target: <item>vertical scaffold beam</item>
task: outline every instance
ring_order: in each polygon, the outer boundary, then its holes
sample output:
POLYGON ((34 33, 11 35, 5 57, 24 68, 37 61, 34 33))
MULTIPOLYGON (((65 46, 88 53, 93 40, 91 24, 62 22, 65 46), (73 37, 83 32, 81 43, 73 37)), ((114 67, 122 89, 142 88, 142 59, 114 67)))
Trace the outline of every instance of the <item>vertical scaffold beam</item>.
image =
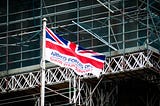
POLYGON ((8 64, 9 66, 8 62, 9 63, 8 61, 9 59, 8 60, 9 56, 8 58, 9 54, 8 49, 9 49, 8 45, 9 43, 9 39, 8 41, 9 37, 9 32, 8 34, 9 30, 9 0, 7 0, 7 27, 6 40, 6 45, 7 43, 6 50, 6 69, 8 74, 8 64))
POLYGON ((69 102, 71 105, 72 101, 71 99, 73 98, 71 98, 72 92, 71 83, 72 85, 72 79, 70 77, 69 82, 69 99, 70 97, 69 102))
POLYGON ((73 97, 73 102, 75 105, 73 106, 76 106, 76 76, 74 74, 73 83, 74 92, 73 97))
POLYGON ((81 97, 80 93, 81 95, 80 91, 81 93, 81 84, 80 77, 78 77, 78 95, 79 93, 78 97, 79 95, 78 104, 80 106, 81 102, 80 97, 81 97))

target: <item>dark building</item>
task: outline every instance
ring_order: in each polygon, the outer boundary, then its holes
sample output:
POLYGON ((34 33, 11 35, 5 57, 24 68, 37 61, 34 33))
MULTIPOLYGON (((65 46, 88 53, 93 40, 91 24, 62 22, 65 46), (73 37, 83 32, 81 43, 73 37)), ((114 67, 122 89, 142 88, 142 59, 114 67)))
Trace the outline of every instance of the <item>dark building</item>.
POLYGON ((47 26, 56 33, 68 40, 76 43, 84 47, 106 55, 106 61, 102 76, 98 79, 90 74, 83 76, 76 75, 73 70, 60 67, 47 62, 46 67, 46 89, 45 106, 70 106, 74 105, 81 106, 159 106, 160 104, 159 74, 160 70, 160 1, 158 0, 0 0, 0 106, 29 105, 39 106, 40 96, 40 89, 41 81, 40 83, 41 69, 40 64, 42 52, 42 30, 42 19, 47 17, 47 26), (76 22, 77 24, 73 23, 72 21, 76 22))

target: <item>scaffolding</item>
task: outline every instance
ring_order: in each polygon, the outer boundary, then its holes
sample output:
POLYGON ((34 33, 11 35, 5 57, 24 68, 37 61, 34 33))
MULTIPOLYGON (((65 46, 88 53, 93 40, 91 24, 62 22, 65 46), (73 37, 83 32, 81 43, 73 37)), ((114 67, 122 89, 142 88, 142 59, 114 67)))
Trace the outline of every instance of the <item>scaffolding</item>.
MULTIPOLYGON (((160 41, 159 34, 160 36, 160 8, 159 10, 160 2, 157 0, 92 0, 33 0, 28 1, 20 0, 22 1, 0 0, 0 26, 0 81, 0 91, 1 95, 0 105, 6 106, 11 104, 22 103, 25 101, 32 101, 28 103, 39 106, 40 96, 39 89, 41 85, 40 79, 41 75, 40 69, 41 51, 41 40, 42 18, 45 17, 48 19, 47 26, 68 40, 73 41, 88 49, 92 49, 98 52, 104 53, 106 56, 105 66, 101 77, 98 79, 91 74, 80 76, 76 75, 73 70, 61 67, 48 63, 46 65, 45 79, 46 87, 45 99, 46 99, 45 105, 48 106, 70 105, 81 106, 121 106, 121 104, 127 104, 127 100, 125 92, 121 89, 132 89, 135 87, 124 88, 125 84, 131 85, 126 81, 134 81, 140 86, 141 92, 143 92, 141 84, 144 85, 147 90, 144 91, 147 94, 130 94, 134 97, 138 96, 140 102, 131 103, 134 105, 140 105, 155 106, 160 105, 159 94, 159 85, 160 57, 159 51, 160 41), (150 85, 150 89, 146 88, 150 85), (151 90, 156 90, 152 92, 151 90)), ((138 100, 131 97, 132 102, 138 100)))

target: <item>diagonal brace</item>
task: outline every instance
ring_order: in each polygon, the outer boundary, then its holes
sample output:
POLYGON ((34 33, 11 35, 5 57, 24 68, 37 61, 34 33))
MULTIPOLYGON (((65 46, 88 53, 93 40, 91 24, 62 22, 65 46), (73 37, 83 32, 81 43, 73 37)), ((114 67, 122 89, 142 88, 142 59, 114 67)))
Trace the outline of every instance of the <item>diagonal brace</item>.
MULTIPOLYGON (((113 13, 115 12, 108 7, 102 2, 99 0, 97 0, 99 3, 111 12, 113 13)), ((108 4, 109 4, 109 3, 108 2, 108 4)))
POLYGON ((104 39, 95 33, 89 30, 88 30, 79 24, 73 21, 72 20, 73 23, 87 32, 102 42, 114 50, 117 51, 117 49, 104 40, 104 39))

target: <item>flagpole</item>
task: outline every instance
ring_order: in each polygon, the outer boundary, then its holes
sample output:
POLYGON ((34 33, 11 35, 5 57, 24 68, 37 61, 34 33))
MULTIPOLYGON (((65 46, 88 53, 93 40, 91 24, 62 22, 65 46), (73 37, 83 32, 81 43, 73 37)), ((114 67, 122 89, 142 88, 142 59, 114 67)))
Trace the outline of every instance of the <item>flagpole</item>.
POLYGON ((46 41, 45 43, 46 37, 46 33, 45 29, 46 27, 46 23, 47 19, 45 18, 43 18, 43 30, 42 34, 43 38, 42 43, 42 54, 41 67, 42 68, 41 71, 41 91, 40 95, 41 101, 41 105, 39 106, 44 106, 45 102, 45 51, 46 41))

